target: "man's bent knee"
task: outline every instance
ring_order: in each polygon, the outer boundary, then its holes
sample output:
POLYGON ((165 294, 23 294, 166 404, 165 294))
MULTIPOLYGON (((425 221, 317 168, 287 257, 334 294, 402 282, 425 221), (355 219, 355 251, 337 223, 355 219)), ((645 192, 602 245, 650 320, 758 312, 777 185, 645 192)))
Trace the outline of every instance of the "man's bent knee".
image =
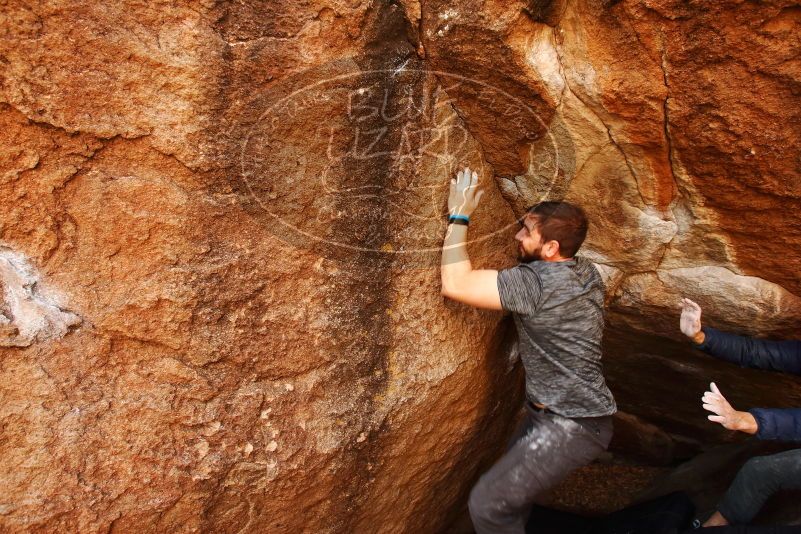
POLYGON ((755 457, 748 460, 743 466, 737 476, 742 477, 747 485, 754 487, 770 487, 777 486, 778 482, 771 457, 755 457))
POLYGON ((488 485, 483 478, 472 488, 468 502, 469 513, 475 529, 478 534, 505 531, 510 521, 514 523, 514 517, 509 515, 507 511, 503 509, 503 501, 489 489, 488 485))
POLYGON ((475 519, 489 519, 491 507, 491 497, 482 478, 475 485, 471 490, 468 502, 468 506, 471 517, 475 519))

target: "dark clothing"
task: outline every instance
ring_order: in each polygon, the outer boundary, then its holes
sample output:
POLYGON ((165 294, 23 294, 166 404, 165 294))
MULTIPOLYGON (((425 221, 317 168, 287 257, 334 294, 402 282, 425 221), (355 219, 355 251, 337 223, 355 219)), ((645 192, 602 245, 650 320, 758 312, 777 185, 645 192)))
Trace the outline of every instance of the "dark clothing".
MULTIPOLYGON (((731 524, 744 524, 751 521, 771 495, 782 489, 801 489, 801 448, 773 455, 753 458, 742 467, 717 509, 731 524)), ((792 373, 801 375, 801 341, 770 341, 725 333, 709 327, 704 327, 705 341, 697 347, 711 355, 741 366, 792 373)), ((758 427, 757 438, 762 439, 801 440, 801 409, 778 409, 756 408, 748 411, 755 417, 758 427)))
POLYGON ((682 534, 716 534, 801 534, 801 526, 748 526, 738 525, 736 526, 714 527, 707 527, 700 531, 696 529, 683 531, 682 534))
POLYGON ((487 472, 480 479, 470 493, 469 510, 476 534, 495 534, 504 533, 523 534, 532 503, 560 482, 573 470, 589 463, 607 449, 612 433, 612 416, 573 419, 534 409, 527 403, 526 416, 511 441, 507 453, 487 472))
POLYGON ((752 458, 741 468, 718 508, 719 512, 732 524, 745 524, 750 522, 756 515, 768 498, 779 490, 796 489, 801 489, 801 448, 772 455, 752 458))
POLYGON ((604 323, 604 289, 600 275, 592 263, 580 257, 562 262, 535 261, 500 271, 497 282, 502 308, 512 313, 518 336, 519 352, 526 374, 527 414, 505 455, 482 476, 470 493, 469 510, 477 534, 524 533, 531 504, 575 469, 589 463, 606 449, 613 433, 611 416, 617 408, 602 374, 601 347, 604 323), (548 411, 536 410, 531 403, 547 405, 548 411))
POLYGON ((590 417, 610 415, 616 412, 615 401, 604 380, 601 361, 601 348, 604 323, 604 287, 599 273, 593 264, 585 258, 578 257, 558 262, 534 261, 499 271, 497 285, 503 309, 512 312, 517 331, 520 356, 525 369, 527 398, 533 402, 544 404, 552 411, 566 417, 590 417))
POLYGON ((801 375, 801 341, 797 340, 776 341, 766 340, 726 333, 713 328, 704 326, 702 329, 705 335, 705 341, 697 347, 715 357, 744 367, 778 371, 794 374, 801 375))
POLYGON ((747 411, 753 415, 757 422, 758 427, 757 438, 767 440, 801 441, 801 409, 797 408, 784 409, 766 408, 753 408, 747 411))
MULTIPOLYGON (((717 358, 745 367, 779 371, 801 375, 801 341, 794 340, 784 341, 770 341, 726 333, 709 327, 703 327, 705 338, 704 342, 696 347, 717 358)), ((769 440, 801 441, 801 409, 786 409, 754 408, 749 411, 757 421, 758 427, 757 438, 769 440)))

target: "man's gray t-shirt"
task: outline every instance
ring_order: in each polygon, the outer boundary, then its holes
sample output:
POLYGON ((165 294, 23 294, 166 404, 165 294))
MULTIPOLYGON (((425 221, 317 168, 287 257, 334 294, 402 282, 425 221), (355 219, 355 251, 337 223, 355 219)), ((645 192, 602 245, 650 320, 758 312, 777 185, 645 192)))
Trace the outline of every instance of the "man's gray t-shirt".
POLYGON ((603 376, 601 359, 604 322, 604 291, 601 276, 593 264, 585 258, 576 257, 569 260, 558 262, 532 261, 499 272, 497 284, 503 309, 512 312, 518 335, 520 356, 525 369, 527 397, 533 402, 545 404, 551 411, 566 417, 587 417, 615 414, 616 404, 603 376))

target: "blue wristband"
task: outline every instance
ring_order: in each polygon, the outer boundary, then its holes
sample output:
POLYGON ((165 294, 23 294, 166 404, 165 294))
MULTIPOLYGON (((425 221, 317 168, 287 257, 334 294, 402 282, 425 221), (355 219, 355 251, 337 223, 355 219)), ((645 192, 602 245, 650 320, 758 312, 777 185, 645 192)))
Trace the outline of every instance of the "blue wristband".
POLYGON ((467 222, 469 222, 469 216, 465 215, 450 215, 448 219, 449 221, 450 222, 455 220, 459 220, 467 222))

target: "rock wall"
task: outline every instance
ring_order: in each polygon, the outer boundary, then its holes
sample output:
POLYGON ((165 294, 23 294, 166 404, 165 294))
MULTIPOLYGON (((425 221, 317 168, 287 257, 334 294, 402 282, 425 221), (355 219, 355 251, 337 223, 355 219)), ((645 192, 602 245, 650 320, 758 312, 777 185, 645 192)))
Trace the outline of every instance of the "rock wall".
MULTIPOLYGON (((610 330, 606 353, 607 368, 624 409, 695 442, 732 438, 708 424, 696 398, 712 378, 740 404, 799 405, 801 391, 795 380, 757 372, 743 372, 691 354, 678 331, 677 301, 685 295, 704 306, 705 323, 756 335, 797 336, 801 310, 795 265, 800 235, 797 220, 801 164, 795 147, 800 142, 801 64, 801 6, 796 2, 748 2, 588 1, 472 2, 424 2, 420 23, 423 44, 430 61, 438 70, 480 72, 537 92, 538 98, 525 98, 547 124, 547 131, 518 154, 517 167, 496 162, 496 181, 516 215, 541 198, 563 198, 583 205, 592 219, 585 253, 597 262, 609 285, 610 330), (756 395, 748 385, 770 389, 777 381, 789 384, 780 395, 756 395)), ((476 130, 490 162, 494 146, 512 147, 512 142, 493 142, 496 129, 476 130)), ((471 103, 456 103, 470 125, 471 103)))
POLYGON ((12 2, 2 7, 0 49, 0 270, 4 302, 0 310, 1 527, 6 532, 161 532, 439 532, 452 521, 477 474, 499 449, 520 395, 510 323, 499 313, 469 309, 440 297, 438 264, 449 178, 460 164, 480 169, 487 191, 471 228, 470 256, 475 267, 502 268, 514 264, 515 219, 529 204, 548 197, 581 202, 593 219, 586 251, 609 281, 610 328, 605 356, 610 380, 622 408, 697 446, 732 438, 708 424, 696 401, 711 375, 740 402, 800 406, 801 388, 793 379, 733 369, 696 356, 678 343, 676 301, 683 294, 703 304, 709 323, 758 334, 793 334, 801 317, 797 263, 801 120, 801 7, 795 2, 560 1, 356 2, 12 2))

